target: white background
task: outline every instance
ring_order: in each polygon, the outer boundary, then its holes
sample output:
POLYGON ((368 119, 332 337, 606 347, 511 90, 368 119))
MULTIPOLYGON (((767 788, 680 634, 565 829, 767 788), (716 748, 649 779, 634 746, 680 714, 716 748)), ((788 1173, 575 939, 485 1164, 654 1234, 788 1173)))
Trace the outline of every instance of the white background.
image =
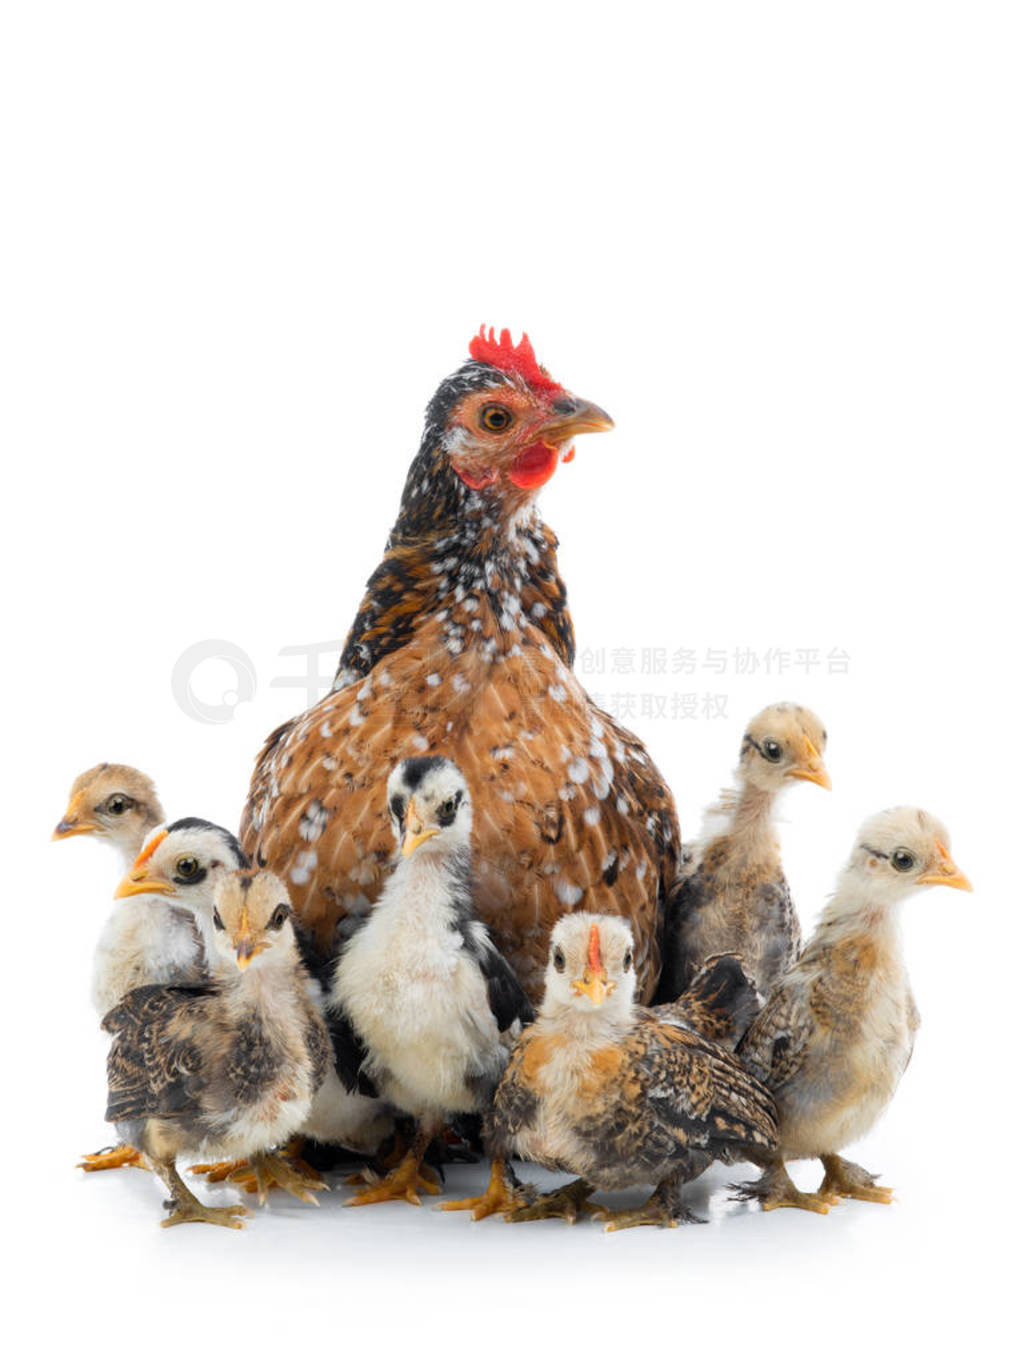
MULTIPOLYGON (((427 4, 420 6, 38 3, 5 5, 0 33, 5 643, 5 1281, 31 1342, 88 1357, 291 1359, 306 1353, 473 1359, 837 1359, 931 1348, 1006 1358, 1019 1197, 1020 685, 1021 32, 1018 7, 994 4, 427 4), (236 822, 261 738, 305 701, 269 682, 302 667, 281 648, 343 637, 392 519, 427 400, 481 321, 528 330, 554 376, 616 417, 544 491, 582 648, 845 650, 849 673, 586 679, 595 691, 723 693, 725 720, 634 720, 676 793, 685 835, 730 771, 745 720, 764 703, 792 696, 824 716, 835 792, 795 792, 782 833, 786 864, 806 926, 814 920, 863 816, 896 801, 925 804, 946 820, 975 897, 935 890, 906 907, 906 949, 925 1026, 892 1110, 854 1154, 899 1189, 895 1206, 846 1205, 825 1218, 728 1207, 717 1170, 696 1191, 711 1227, 604 1235, 597 1226, 510 1227, 406 1208, 270 1207, 240 1235, 202 1226, 160 1232, 160 1190, 137 1171, 84 1178, 72 1161, 104 1140, 103 1044, 86 1000, 90 953, 116 872, 106 848, 46 842, 76 771, 107 758, 152 771, 170 810, 236 822), (209 637, 231 640, 252 657, 257 693, 224 725, 197 723, 171 697, 171 670, 184 649, 209 637)), ((232 680, 211 663, 194 685, 215 702, 232 680)))

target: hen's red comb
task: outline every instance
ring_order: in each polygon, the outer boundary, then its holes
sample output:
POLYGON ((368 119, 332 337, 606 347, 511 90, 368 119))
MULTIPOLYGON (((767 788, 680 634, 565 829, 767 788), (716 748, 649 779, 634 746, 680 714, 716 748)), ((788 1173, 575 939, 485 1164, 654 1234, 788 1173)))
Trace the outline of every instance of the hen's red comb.
POLYGON ((469 345, 469 353, 473 360, 491 365, 505 373, 518 375, 534 389, 550 391, 562 388, 537 361, 531 342, 525 332, 518 346, 513 346, 510 331, 504 328, 496 342, 494 327, 488 329, 482 324, 479 333, 473 337, 469 345))

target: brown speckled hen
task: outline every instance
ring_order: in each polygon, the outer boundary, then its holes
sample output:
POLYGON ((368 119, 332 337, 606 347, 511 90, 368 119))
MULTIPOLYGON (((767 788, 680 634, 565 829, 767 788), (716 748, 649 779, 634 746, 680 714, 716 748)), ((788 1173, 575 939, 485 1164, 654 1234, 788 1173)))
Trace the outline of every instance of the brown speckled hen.
POLYGON ((594 705, 573 673, 574 633, 556 560, 556 538, 537 512, 536 492, 572 454, 576 436, 612 427, 608 414, 568 392, 541 368, 526 337, 518 346, 482 331, 470 344, 471 358, 442 384, 428 407, 424 436, 408 475, 398 517, 347 638, 333 692, 272 734, 257 762, 241 830, 246 851, 285 877, 297 912, 324 956, 330 955, 339 919, 372 906, 387 873, 391 852, 385 808, 387 776, 401 760, 430 752, 453 760, 466 778, 475 805, 474 858, 478 873, 478 911, 531 996, 542 991, 549 929, 569 909, 625 915, 634 931, 641 998, 650 999, 660 967, 657 943, 666 889, 675 877, 679 839, 672 796, 640 741, 594 705))

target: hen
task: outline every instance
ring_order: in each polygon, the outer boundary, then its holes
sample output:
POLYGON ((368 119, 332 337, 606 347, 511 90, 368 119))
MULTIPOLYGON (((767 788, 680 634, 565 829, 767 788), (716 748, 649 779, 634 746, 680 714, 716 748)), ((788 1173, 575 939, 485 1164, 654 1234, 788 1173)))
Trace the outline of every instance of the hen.
POLYGON ((332 693, 272 734, 257 761, 241 829, 245 850, 287 880, 296 909, 324 958, 332 952, 338 921, 373 906, 387 873, 392 852, 385 810, 387 776, 400 760, 429 752, 451 758, 464 774, 475 805, 474 859, 478 872, 478 911, 531 997, 542 993, 549 929, 569 909, 626 916, 634 933, 641 998, 650 999, 660 968, 658 944, 665 894, 676 873, 679 837, 672 796, 640 741, 594 705, 573 673, 574 633, 556 560, 557 541, 536 510, 536 493, 572 454, 576 436, 613 426, 606 412, 568 392, 539 365, 527 337, 514 347, 506 330, 497 341, 483 330, 470 343, 470 359, 442 384, 429 405, 421 445, 408 474, 399 514, 348 635, 332 693))

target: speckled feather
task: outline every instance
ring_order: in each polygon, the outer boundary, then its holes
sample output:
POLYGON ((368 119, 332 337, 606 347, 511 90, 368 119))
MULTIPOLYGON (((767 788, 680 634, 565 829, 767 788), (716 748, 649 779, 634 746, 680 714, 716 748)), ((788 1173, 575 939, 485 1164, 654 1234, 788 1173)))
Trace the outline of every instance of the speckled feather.
POLYGON ((681 878, 671 894, 666 920, 665 943, 666 970, 659 988, 658 999, 670 999, 687 988, 707 956, 724 951, 738 951, 758 985, 770 987, 796 958, 800 947, 800 926, 777 850, 772 850, 755 859, 741 859, 738 866, 731 866, 732 840, 724 834, 707 847, 696 866, 681 878))
POLYGON ((388 775, 399 759, 428 752, 451 757, 467 779, 475 804, 474 853, 479 889, 477 909, 532 998, 540 994, 549 929, 565 910, 584 909, 628 916, 634 930, 642 997, 650 999, 660 968, 659 941, 665 894, 676 874, 679 840, 673 798, 639 740, 594 706, 572 671, 574 636, 555 557, 556 541, 525 493, 468 488, 439 449, 445 415, 460 397, 507 381, 489 366, 470 362, 443 385, 430 406, 423 444, 408 476, 401 511, 347 640, 334 692, 271 735, 256 765, 242 827, 245 850, 286 878, 298 917, 312 930, 320 954, 331 953, 339 919, 372 906, 384 880, 391 852, 384 795, 388 775))
POLYGON ((619 1042, 595 1047, 580 1067, 573 1086, 560 1087, 557 1125, 544 1119, 548 1099, 548 1070, 571 1042, 532 1026, 524 1032, 496 1095, 489 1136, 503 1149, 572 1173, 601 1188, 620 1188, 643 1182, 658 1183, 673 1175, 689 1179, 714 1159, 729 1161, 766 1157, 777 1141, 773 1102, 764 1087, 719 1046, 660 1017, 654 1011, 638 1009, 633 1027, 619 1042), (545 1144, 543 1133, 558 1132, 564 1137, 552 1147, 545 1144))

